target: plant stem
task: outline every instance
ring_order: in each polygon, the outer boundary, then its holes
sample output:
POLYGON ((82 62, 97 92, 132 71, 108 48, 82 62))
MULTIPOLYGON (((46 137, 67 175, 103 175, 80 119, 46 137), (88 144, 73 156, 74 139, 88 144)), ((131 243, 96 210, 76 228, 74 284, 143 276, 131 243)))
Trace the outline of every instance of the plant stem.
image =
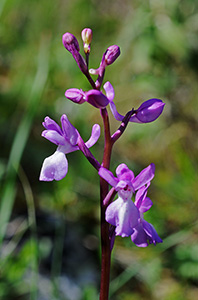
POLYGON ((133 109, 127 113, 123 119, 121 124, 117 131, 111 136, 111 141, 113 145, 117 140, 118 140, 125 130, 130 120, 130 118, 133 114, 134 113, 134 109, 133 109))
POLYGON ((89 73, 89 71, 88 71, 85 73, 84 74, 87 78, 93 89, 96 89, 96 87, 95 83, 89 73))
MULTIPOLYGON (((100 300, 108 300, 109 290, 110 274, 111 254, 109 234, 109 224, 106 222, 105 217, 105 213, 106 207, 104 204, 104 200, 108 192, 109 187, 107 182, 103 179, 101 177, 100 182, 100 193, 101 215, 101 249, 102 253, 101 262, 101 277, 100 296, 100 300)), ((104 125, 105 141, 103 160, 102 166, 108 169, 109 169, 111 156, 112 146, 113 145, 111 141, 110 128, 108 114, 106 108, 105 109, 101 109, 101 113, 103 120, 104 125)))

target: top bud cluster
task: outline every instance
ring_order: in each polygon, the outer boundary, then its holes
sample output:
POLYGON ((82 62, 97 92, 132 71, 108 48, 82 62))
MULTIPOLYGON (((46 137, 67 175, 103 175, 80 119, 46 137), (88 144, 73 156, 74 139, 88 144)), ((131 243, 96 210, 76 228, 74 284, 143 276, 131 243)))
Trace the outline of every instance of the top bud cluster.
MULTIPOLYGON (((92 34, 92 29, 86 28, 82 31, 81 36, 83 41, 84 51, 86 58, 85 60, 80 53, 80 49, 79 44, 76 38, 73 34, 67 32, 63 35, 62 40, 64 47, 70 52, 77 63, 80 69, 90 82, 92 89, 88 91, 84 91, 80 89, 74 88, 66 90, 65 95, 68 99, 76 103, 81 104, 87 102, 93 106, 97 108, 103 109, 109 104, 111 110, 116 120, 121 121, 123 120, 124 116, 118 113, 114 101, 114 91, 113 87, 110 82, 106 82, 103 87, 105 91, 106 95, 100 91, 103 81, 106 67, 110 65, 119 57, 120 53, 120 48, 116 45, 112 45, 107 48, 102 57, 99 67, 96 69, 92 69, 88 70, 88 66, 89 56, 91 50, 92 34), (98 75, 97 80, 94 82, 91 75, 98 75)), ((129 122, 146 123, 151 122, 155 120, 159 117, 162 112, 164 107, 164 103, 160 100, 155 98, 145 101, 138 109, 134 110, 129 122)))

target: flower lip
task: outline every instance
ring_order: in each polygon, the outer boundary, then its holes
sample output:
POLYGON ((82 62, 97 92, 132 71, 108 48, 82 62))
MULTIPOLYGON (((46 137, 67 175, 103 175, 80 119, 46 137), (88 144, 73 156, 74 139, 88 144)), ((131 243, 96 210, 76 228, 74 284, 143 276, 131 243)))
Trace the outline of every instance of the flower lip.
POLYGON ((57 180, 57 181, 62 179, 66 176, 68 169, 68 163, 64 153, 60 151, 56 151, 54 154, 44 160, 40 175, 39 180, 42 181, 50 181, 57 180))

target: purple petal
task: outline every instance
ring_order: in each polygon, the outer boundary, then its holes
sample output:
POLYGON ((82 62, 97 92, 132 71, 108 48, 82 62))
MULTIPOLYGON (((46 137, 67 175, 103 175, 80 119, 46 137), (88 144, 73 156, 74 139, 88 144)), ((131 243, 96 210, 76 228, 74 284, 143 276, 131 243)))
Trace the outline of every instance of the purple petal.
POLYGON ((49 157, 46 158, 43 163, 39 179, 41 181, 47 181, 60 180, 66 176, 68 169, 68 163, 64 153, 60 152, 61 151, 56 151, 54 154, 49 157))
POLYGON ((146 233, 149 239, 149 242, 154 244, 158 243, 162 243, 163 242, 161 238, 158 235, 155 229, 152 224, 151 224, 144 220, 142 220, 142 222, 144 230, 146 233))
POLYGON ((161 114, 163 110, 165 103, 162 102, 162 100, 156 99, 152 99, 145 101, 138 109, 136 115, 137 118, 140 122, 145 123, 151 122, 157 119, 161 114))
POLYGON ((141 213, 145 213, 147 211, 152 207, 153 203, 150 198, 146 197, 142 202, 142 203, 139 210, 141 213))
POLYGON ((65 138, 56 131, 54 130, 45 130, 42 132, 42 136, 44 137, 53 143, 57 145, 64 145, 66 141, 65 138))
POLYGON ((117 178, 115 177, 114 176, 112 172, 103 167, 100 168, 98 173, 100 177, 101 177, 107 181, 111 186, 115 187, 118 183, 119 182, 117 178))
POLYGON ((144 186, 139 189, 136 194, 135 199, 135 204, 138 209, 140 209, 141 206, 143 201, 145 198, 147 194, 148 185, 146 186, 144 186))
POLYGON ((90 139, 84 144, 89 148, 93 146, 98 140, 100 136, 100 126, 98 124, 94 124, 92 128, 92 131, 90 139))
POLYGON ((117 121, 122 121, 124 117, 123 115, 119 114, 113 101, 109 103, 111 111, 114 117, 117 121))
POLYGON ((61 121, 63 132, 65 135, 65 136, 69 141, 71 145, 75 146, 77 143, 78 135, 77 131, 74 126, 70 123, 66 115, 64 113, 61 118, 61 121))
POLYGON ((44 122, 41 124, 48 130, 52 130, 56 131, 61 135, 62 135, 62 131, 59 125, 53 120, 49 117, 47 117, 49 116, 45 117, 44 122))
POLYGON ((139 189, 140 188, 148 183, 153 179, 155 171, 155 165, 153 163, 148 166, 148 167, 144 169, 136 176, 134 180, 132 180, 132 185, 134 186, 135 190, 139 189))
POLYGON ((109 101, 105 95, 101 92, 97 90, 93 90, 95 89, 91 90, 86 93, 86 97, 85 100, 92 105, 97 108, 105 108, 109 103, 109 101))
POLYGON ((126 164, 123 163, 119 165, 116 169, 116 174, 119 180, 121 180, 132 181, 134 178, 134 173, 128 168, 126 164))
POLYGON ((134 231, 131 236, 131 240, 137 245, 135 246, 142 247, 147 247, 148 245, 147 238, 148 240, 148 238, 145 232, 141 223, 139 223, 134 229, 134 231))
POLYGON ((109 101, 112 102, 114 98, 114 91, 113 87, 110 82, 106 82, 103 86, 104 89, 106 93, 106 95, 109 101))
POLYGON ((84 98, 85 94, 83 91, 75 88, 73 88, 66 90, 65 95, 66 99, 67 98, 75 103, 81 104, 85 102, 84 98))

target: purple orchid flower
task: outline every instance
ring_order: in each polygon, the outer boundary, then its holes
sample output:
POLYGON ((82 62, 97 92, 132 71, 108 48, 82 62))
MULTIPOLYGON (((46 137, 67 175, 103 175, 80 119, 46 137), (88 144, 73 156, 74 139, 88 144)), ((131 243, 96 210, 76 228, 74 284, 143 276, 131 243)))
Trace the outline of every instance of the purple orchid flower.
POLYGON ((153 225, 144 220, 143 215, 143 213, 149 210, 153 204, 150 198, 146 197, 149 184, 147 184, 147 185, 139 189, 136 195, 135 200, 135 204, 138 209, 140 213, 140 217, 138 225, 135 227, 133 232, 131 236, 132 241, 139 247, 146 247, 150 244, 162 243, 163 242, 161 238, 158 235, 153 225))
MULTIPOLYGON (((131 115, 130 122, 141 123, 147 123, 152 122, 158 118, 161 114, 163 110, 165 103, 161 102, 163 101, 159 99, 151 99, 142 103, 138 109, 133 112, 135 112, 132 116, 131 115)), ((113 101, 114 97, 114 91, 113 86, 109 83, 111 82, 106 82, 103 87, 104 87, 106 94, 107 97, 109 101, 110 108, 116 120, 121 121, 123 120, 124 116, 120 114, 119 114, 113 101)))
POLYGON ((99 168, 99 175, 104 179, 112 186, 113 186, 118 193, 118 199, 113 202, 107 207, 106 212, 106 221, 115 227, 115 234, 123 237, 133 235, 134 229, 138 226, 140 217, 140 213, 138 208, 131 199, 133 194, 134 193, 146 185, 150 183, 154 176, 155 168, 154 164, 150 164, 147 168, 144 169, 135 177, 133 172, 124 164, 120 164, 116 169, 116 173, 117 177, 114 177, 111 171, 108 170, 103 167, 99 168))
MULTIPOLYGON (((68 162, 65 155, 66 154, 79 150, 78 143, 79 134, 77 130, 69 121, 66 115, 62 114, 61 120, 62 130, 60 127, 55 121, 48 117, 44 119, 43 126, 47 129, 42 132, 42 136, 58 146, 54 154, 46 158, 43 163, 40 175, 39 180, 44 181, 60 180, 65 177, 68 171, 68 162)), ((91 138, 84 144, 89 148, 92 147, 97 141, 100 135, 100 126, 96 123, 92 128, 91 138)))

